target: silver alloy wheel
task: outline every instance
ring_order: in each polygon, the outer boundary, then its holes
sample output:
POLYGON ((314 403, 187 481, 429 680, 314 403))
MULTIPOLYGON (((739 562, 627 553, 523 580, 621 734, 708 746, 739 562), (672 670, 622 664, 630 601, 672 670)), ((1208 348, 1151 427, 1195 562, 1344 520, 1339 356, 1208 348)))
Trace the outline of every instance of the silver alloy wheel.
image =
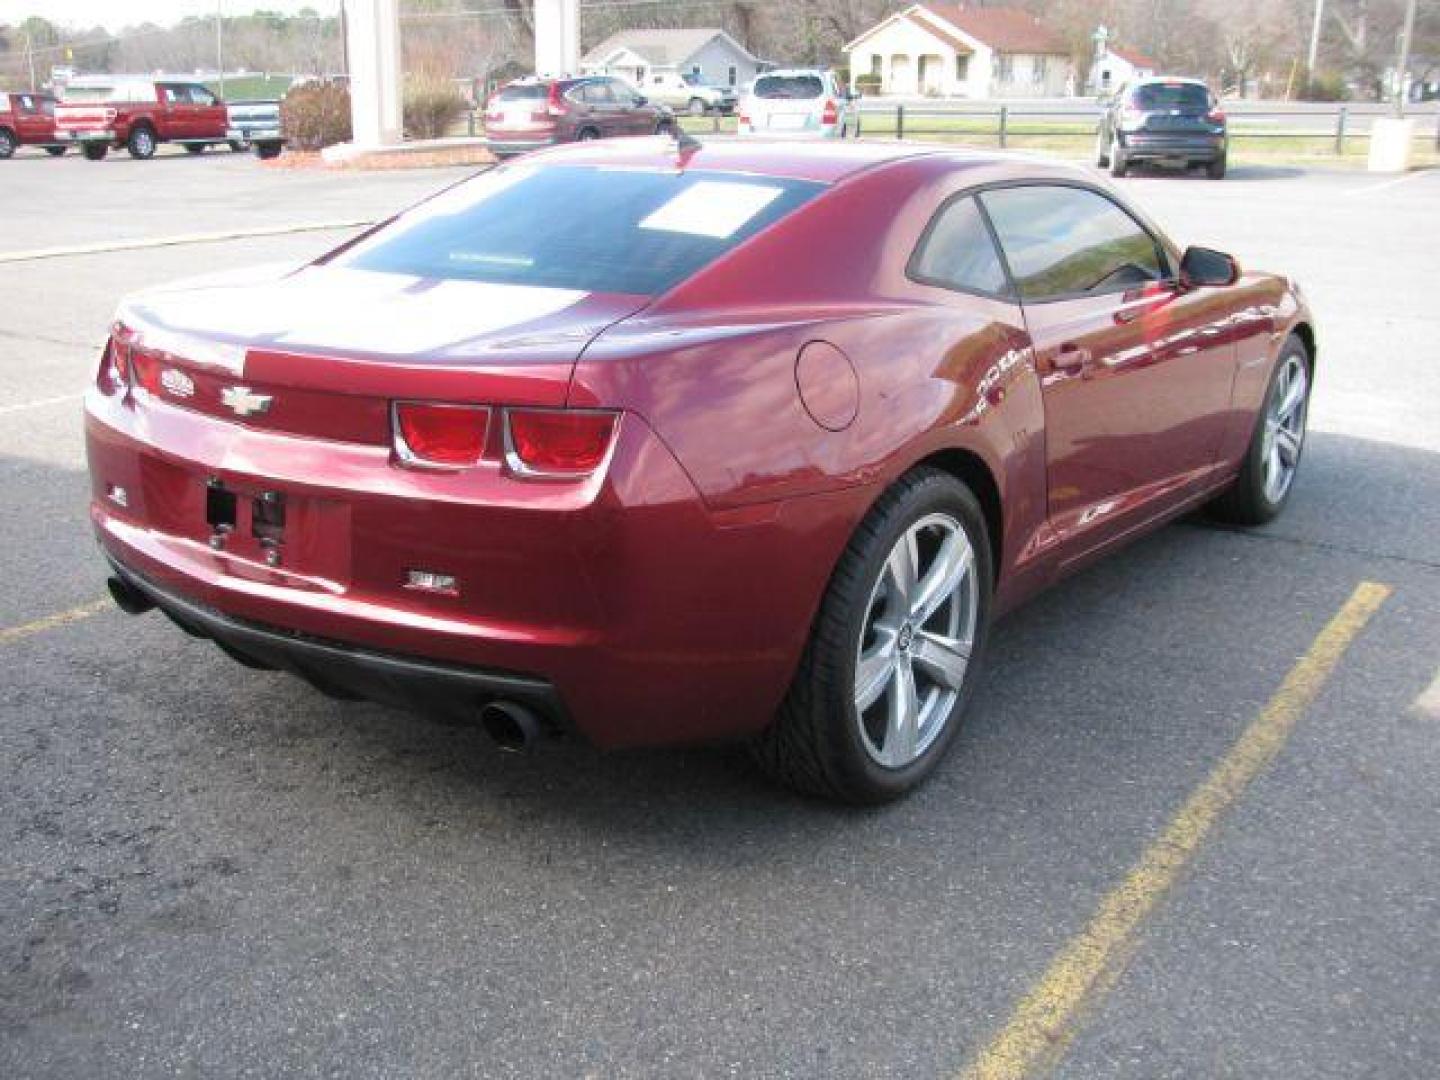
POLYGON ((1271 504, 1277 504, 1283 500, 1292 482, 1298 465, 1305 432, 1305 421, 1309 386, 1306 365, 1302 357, 1293 353, 1283 358, 1267 404, 1262 452, 1264 494, 1271 504))
POLYGON ((975 637, 979 598, 975 552, 958 519, 935 512, 910 525, 892 549, 873 584, 857 650, 854 684, 854 703, 862 744, 875 763, 890 769, 901 769, 921 757, 945 728, 961 690, 975 637))

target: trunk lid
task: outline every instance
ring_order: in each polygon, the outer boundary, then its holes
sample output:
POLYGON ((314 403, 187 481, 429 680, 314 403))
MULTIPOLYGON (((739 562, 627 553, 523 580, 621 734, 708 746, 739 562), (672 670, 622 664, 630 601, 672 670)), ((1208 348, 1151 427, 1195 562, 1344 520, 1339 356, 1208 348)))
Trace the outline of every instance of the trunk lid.
POLYGON ((606 327, 644 306, 648 297, 428 278, 322 266, 286 273, 272 270, 247 277, 231 275, 143 294, 121 306, 115 347, 127 349, 135 385, 147 396, 234 423, 301 436, 372 445, 390 444, 389 403, 406 399, 559 407, 565 402, 575 361, 588 343, 606 327))

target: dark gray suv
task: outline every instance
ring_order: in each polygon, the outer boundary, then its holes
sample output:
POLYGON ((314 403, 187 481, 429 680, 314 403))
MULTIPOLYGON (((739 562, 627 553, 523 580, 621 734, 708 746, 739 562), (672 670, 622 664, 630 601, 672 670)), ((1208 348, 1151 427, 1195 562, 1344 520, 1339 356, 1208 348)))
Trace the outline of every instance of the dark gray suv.
POLYGON ((1202 81, 1187 78, 1157 77, 1127 84, 1108 102, 1097 132, 1096 164, 1108 168, 1113 176, 1122 177, 1134 164, 1147 163, 1175 165, 1185 168, 1204 166, 1210 178, 1223 179, 1227 167, 1228 137, 1226 118, 1213 94, 1202 81))

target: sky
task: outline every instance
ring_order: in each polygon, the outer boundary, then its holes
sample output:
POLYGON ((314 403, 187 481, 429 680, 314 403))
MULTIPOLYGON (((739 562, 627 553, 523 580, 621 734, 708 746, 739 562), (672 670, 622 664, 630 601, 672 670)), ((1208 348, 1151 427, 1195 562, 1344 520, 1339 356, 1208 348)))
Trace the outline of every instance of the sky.
MULTIPOLYGON (((189 15, 209 15, 215 12, 217 0, 0 0, 0 23, 17 23, 34 13, 61 25, 85 29, 99 24, 113 33, 123 27, 149 21, 165 26, 189 15)), ((228 14, 247 14, 256 9, 293 13, 308 5, 324 15, 338 10, 340 0, 218 0, 222 11, 228 14)))

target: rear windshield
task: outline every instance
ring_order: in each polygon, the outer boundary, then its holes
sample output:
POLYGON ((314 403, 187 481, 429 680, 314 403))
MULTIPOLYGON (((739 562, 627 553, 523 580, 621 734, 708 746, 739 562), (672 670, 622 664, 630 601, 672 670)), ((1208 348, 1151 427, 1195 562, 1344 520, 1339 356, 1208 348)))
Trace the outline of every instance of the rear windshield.
POLYGON ((824 85, 822 79, 815 75, 797 75, 795 76, 763 76, 755 81, 753 92, 755 97, 770 99, 812 99, 824 95, 824 85))
POLYGON ((544 100, 548 95, 548 86, 544 84, 525 84, 508 86, 499 91, 495 100, 502 102, 510 102, 544 100))
POLYGON ((1190 109, 1199 110, 1209 110, 1209 92, 1203 85, 1182 83, 1176 84, 1157 84, 1140 85, 1132 93, 1131 100, 1134 107, 1140 110, 1190 109))
POLYGON ((335 260, 337 266, 423 277, 647 295, 660 294, 814 197, 824 186, 811 182, 715 172, 649 171, 578 166, 511 166, 494 169, 415 208, 335 260))

